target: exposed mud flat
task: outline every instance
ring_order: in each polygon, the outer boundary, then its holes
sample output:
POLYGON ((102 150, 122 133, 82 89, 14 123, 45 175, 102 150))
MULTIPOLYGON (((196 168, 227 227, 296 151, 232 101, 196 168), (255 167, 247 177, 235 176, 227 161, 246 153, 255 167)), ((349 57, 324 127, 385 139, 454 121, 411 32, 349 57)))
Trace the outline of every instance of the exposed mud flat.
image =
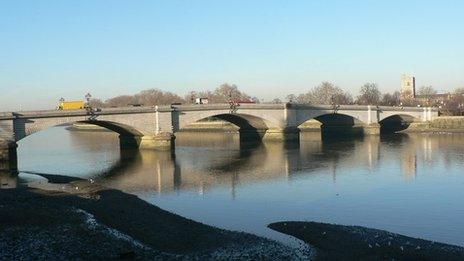
POLYGON ((258 237, 250 234, 223 230, 199 223, 165 211, 134 196, 115 190, 89 190, 80 184, 79 190, 85 192, 72 195, 66 192, 21 188, 0 190, 0 258, 13 260, 26 259, 48 260, 53 259, 100 259, 115 258, 181 260, 225 260, 236 259, 297 260, 306 258, 298 250, 271 240, 258 237))
POLYGON ((310 222, 290 222, 283 222, 273 223, 269 225, 271 229, 294 236, 302 240, 316 248, 315 260, 464 260, 464 248, 460 247, 421 239, 413 238, 385 231, 356 226, 348 226, 310 222))

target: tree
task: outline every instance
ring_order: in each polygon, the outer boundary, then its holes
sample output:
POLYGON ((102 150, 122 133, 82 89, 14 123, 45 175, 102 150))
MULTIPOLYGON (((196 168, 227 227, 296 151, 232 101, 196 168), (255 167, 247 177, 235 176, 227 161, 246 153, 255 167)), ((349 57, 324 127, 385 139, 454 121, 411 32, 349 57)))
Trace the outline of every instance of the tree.
POLYGON ((387 93, 386 93, 382 96, 381 105, 390 106, 396 106, 400 105, 401 99, 401 94, 399 91, 395 91, 393 94, 387 93))
POLYGON ((464 88, 457 88, 457 90, 456 88, 451 96, 450 94, 450 99, 445 102, 442 106, 440 111, 444 114, 447 115, 460 115, 460 116, 464 115, 464 88))
POLYGON ((287 102, 291 103, 296 101, 297 100, 297 96, 294 94, 290 94, 286 96, 286 98, 287 102))
POLYGON ((365 83, 361 88, 360 93, 357 99, 356 103, 363 105, 375 105, 379 104, 381 96, 381 92, 378 89, 377 84, 373 83, 365 83))
POLYGON ((195 91, 190 91, 185 97, 184 99, 186 102, 195 103, 196 99, 196 98, 200 98, 197 92, 195 91))
POLYGON ((274 98, 271 102, 271 103, 276 104, 278 104, 282 103, 281 99, 279 98, 274 98))
POLYGON ((323 82, 318 86, 317 86, 312 89, 307 93, 301 94, 296 98, 299 103, 322 104, 348 104, 352 103, 352 97, 349 93, 345 92, 340 88, 329 82, 323 82))
POLYGON ((134 96, 128 95, 121 95, 109 99, 104 102, 110 107, 123 107, 131 105, 129 104, 134 104, 134 96))
POLYGON ((185 100, 176 94, 170 92, 166 92, 158 89, 150 89, 148 90, 144 90, 134 96, 134 103, 139 104, 146 105, 144 106, 166 105, 173 103, 182 102, 185 100))
POLYGON ((100 108, 105 107, 108 105, 101 100, 102 99, 91 98, 89 101, 89 103, 90 107, 95 108, 100 108))
POLYGON ((254 99, 249 95, 244 92, 240 91, 235 84, 228 84, 226 83, 221 85, 213 91, 208 91, 210 90, 197 92, 195 91, 190 91, 185 97, 185 99, 188 103, 189 101, 193 103, 196 98, 208 98, 210 103, 226 103, 232 100, 242 100, 257 101, 257 98, 254 97, 254 99))
POLYGON ((418 91, 418 95, 420 95, 426 98, 429 98, 434 95, 438 93, 437 92, 432 86, 421 86, 418 91))
POLYGON ((459 87, 461 88, 457 88, 454 90, 454 94, 464 94, 464 87, 459 87))
POLYGON ((247 94, 246 94, 238 90, 238 87, 234 84, 232 84, 224 83, 214 90, 213 95, 213 99, 215 103, 225 103, 230 101, 231 100, 249 100, 252 98, 247 94))

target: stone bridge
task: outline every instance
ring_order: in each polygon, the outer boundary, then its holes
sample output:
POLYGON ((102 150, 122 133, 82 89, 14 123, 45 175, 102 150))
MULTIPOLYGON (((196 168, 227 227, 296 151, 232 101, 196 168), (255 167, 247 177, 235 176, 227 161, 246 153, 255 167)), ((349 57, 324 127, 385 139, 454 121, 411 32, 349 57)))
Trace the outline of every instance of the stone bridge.
POLYGON ((16 149, 18 141, 34 133, 54 126, 75 123, 88 123, 95 124, 119 133, 121 148, 160 149, 170 149, 174 148, 175 133, 190 124, 209 117, 215 117, 232 123, 238 126, 241 138, 259 140, 263 139, 285 141, 298 139, 299 135, 298 126, 309 120, 314 119, 322 123, 321 129, 336 132, 356 130, 366 134, 379 134, 382 125, 389 122, 414 123, 427 122, 438 116, 438 110, 431 108, 405 107, 389 107, 346 105, 337 106, 323 105, 288 104, 242 104, 238 106, 231 106, 227 104, 167 106, 116 108, 106 108, 90 113, 85 110, 60 111, 58 110, 40 111, 0 112, 0 169, 16 165, 16 149))

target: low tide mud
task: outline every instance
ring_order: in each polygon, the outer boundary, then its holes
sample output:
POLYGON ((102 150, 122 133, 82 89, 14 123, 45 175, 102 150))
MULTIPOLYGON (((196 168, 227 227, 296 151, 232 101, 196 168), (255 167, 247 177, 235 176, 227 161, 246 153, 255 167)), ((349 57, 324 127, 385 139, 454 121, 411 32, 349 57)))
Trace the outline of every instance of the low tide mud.
POLYGON ((73 193, 23 188, 0 190, 0 259, 14 260, 23 259, 51 260, 56 258, 69 259, 100 259, 115 258, 179 260, 263 259, 272 260, 298 260, 304 258, 297 250, 277 242, 245 233, 228 231, 202 224, 165 211, 134 196, 115 190, 86 189, 82 184, 72 184, 86 193, 73 193))
POLYGON ((405 236, 380 230, 356 226, 348 226, 311 222, 295 222, 287 221, 269 224, 270 228, 283 233, 294 236, 302 240, 316 248, 315 260, 464 260, 464 248, 456 246, 420 239, 405 236))

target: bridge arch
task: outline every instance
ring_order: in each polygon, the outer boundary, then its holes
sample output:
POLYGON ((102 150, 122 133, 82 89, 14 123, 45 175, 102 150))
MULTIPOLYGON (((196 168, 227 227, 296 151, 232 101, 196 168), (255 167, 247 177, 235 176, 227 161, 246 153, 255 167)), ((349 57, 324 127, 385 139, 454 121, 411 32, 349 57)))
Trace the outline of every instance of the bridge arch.
POLYGON ((119 134, 120 144, 120 148, 140 148, 142 141, 147 134, 127 124, 108 120, 92 120, 70 117, 68 118, 40 118, 31 120, 27 119, 13 119, 13 126, 14 140, 17 142, 33 134, 47 129, 52 127, 68 125, 76 123, 83 123, 96 125, 102 127, 119 134))
POLYGON ((415 116, 417 115, 413 115, 405 113, 400 113, 398 114, 393 114, 383 118, 383 119, 379 121, 380 127, 380 131, 383 133, 393 133, 401 131, 407 129, 411 124, 411 123, 420 121, 421 120, 415 116))
POLYGON ((309 120, 314 120, 320 123, 320 130, 322 135, 343 134, 363 134, 363 129, 366 125, 365 123, 354 116, 342 113, 326 112, 320 112, 322 113, 312 115, 307 119, 303 122, 298 125, 298 128, 303 129, 306 127, 308 127, 315 130, 318 126, 315 124, 311 124, 312 126, 305 125, 309 120))
POLYGON ((116 122, 109 121, 95 120, 86 120, 82 121, 77 121, 73 123, 77 123, 92 124, 98 126, 99 126, 117 133, 122 136, 144 136, 143 132, 131 126, 124 124, 116 122))
POLYGON ((400 117, 404 119, 410 120, 414 120, 416 122, 422 121, 423 119, 423 111, 420 111, 410 112, 398 110, 396 111, 384 111, 382 110, 379 114, 379 123, 384 120, 393 116, 396 117, 400 117))
POLYGON ((239 132, 241 141, 253 141, 260 140, 264 137, 265 133, 269 128, 268 125, 264 119, 260 117, 252 115, 240 113, 220 113, 218 114, 212 114, 202 118, 198 117, 194 118, 191 117, 187 125, 186 123, 182 124, 183 128, 180 128, 180 132, 186 127, 193 123, 197 123, 210 118, 217 119, 228 122, 238 127, 239 132))
POLYGON ((28 126, 27 122, 15 122, 14 126, 15 140, 19 141, 33 134, 53 127, 70 125, 76 123, 80 123, 91 124, 102 127, 109 130, 117 133, 121 136, 128 137, 139 137, 144 136, 143 132, 136 129, 128 125, 116 122, 109 121, 91 120, 75 120, 77 121, 72 121, 55 124, 35 124, 31 126, 28 126))
POLYGON ((180 112, 179 116, 178 125, 180 130, 189 125, 200 121, 207 118, 218 118, 231 123, 243 130, 250 129, 265 130, 279 124, 272 119, 268 118, 266 114, 256 115, 252 113, 242 112, 233 112, 229 110, 220 110, 202 111, 194 111, 180 112))
POLYGON ((218 114, 196 120, 195 122, 198 122, 208 118, 214 118, 222 120, 233 124, 239 128, 241 130, 264 130, 268 129, 268 127, 264 119, 260 118, 260 117, 244 114, 240 114, 220 113, 222 114, 218 114))

